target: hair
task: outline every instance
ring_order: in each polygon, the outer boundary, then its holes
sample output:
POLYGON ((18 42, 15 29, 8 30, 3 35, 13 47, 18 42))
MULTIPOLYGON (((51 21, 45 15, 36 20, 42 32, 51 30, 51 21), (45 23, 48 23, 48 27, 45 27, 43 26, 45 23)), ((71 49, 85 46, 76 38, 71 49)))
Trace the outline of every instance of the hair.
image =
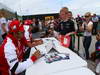
POLYGON ((86 15, 84 16, 88 16, 91 17, 91 13, 89 12, 88 12, 84 14, 86 15))
POLYGON ((96 16, 96 14, 93 15, 96 16))
POLYGON ((100 40, 100 33, 99 31, 96 35, 97 40, 100 40))
POLYGON ((70 11, 67 12, 72 14, 72 12, 70 11))
POLYGON ((62 7, 64 8, 61 8, 60 13, 63 12, 68 12, 70 10, 66 7, 62 7))

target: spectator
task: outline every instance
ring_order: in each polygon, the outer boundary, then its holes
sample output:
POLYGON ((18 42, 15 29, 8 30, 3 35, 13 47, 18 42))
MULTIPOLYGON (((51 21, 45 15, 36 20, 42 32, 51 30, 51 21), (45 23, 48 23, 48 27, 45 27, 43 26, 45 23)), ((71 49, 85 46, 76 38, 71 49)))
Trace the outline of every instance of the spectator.
POLYGON ((32 25, 34 26, 32 27, 36 26, 35 21, 36 23, 36 19, 34 18, 32 19, 33 23, 32 25))
POLYGON ((42 44, 42 40, 34 40, 32 37, 32 20, 28 20, 30 19, 26 20, 25 20, 23 25, 20 25, 24 27, 24 37, 20 40, 21 42, 25 47, 25 51, 23 52, 25 52, 24 56, 25 60, 28 58, 31 50, 31 46, 32 47, 42 44))
POLYGON ((97 33, 100 32, 100 19, 97 26, 97 33))
POLYGON ((80 15, 77 15, 77 16, 76 20, 77 24, 81 26, 83 22, 82 17, 81 19, 80 15))
POLYGON ((54 29, 54 19, 52 18, 51 17, 49 25, 51 29, 54 29))
POLYGON ((81 26, 83 22, 83 19, 79 16, 81 15, 77 15, 76 21, 77 25, 77 32, 81 32, 80 29, 81 26))
POLYGON ((96 51, 96 62, 97 68, 96 66, 96 71, 98 74, 99 75, 100 73, 100 34, 99 32, 96 36, 97 41, 95 45, 96 51))
POLYGON ((95 34, 97 33, 97 27, 99 19, 96 14, 93 14, 92 19, 93 24, 93 28, 92 33, 95 34))
POLYGON ((54 30, 53 34, 54 32, 54 37, 58 39, 59 33, 56 31, 58 31, 59 23, 59 18, 55 18, 57 19, 54 19, 54 30))
POLYGON ((84 32, 84 36, 83 45, 85 49, 86 58, 88 61, 89 57, 89 48, 91 43, 92 37, 92 32, 91 34, 93 26, 93 22, 91 20, 91 13, 89 12, 88 11, 85 15, 85 20, 80 28, 80 30, 81 30, 84 32))
MULTIPOLYGON (((60 35, 65 36, 65 35, 69 35, 73 34, 74 30, 75 32, 74 22, 71 20, 69 18, 68 11, 69 13, 68 8, 65 8, 65 7, 61 9, 59 14, 60 16, 61 21, 60 21, 59 25, 59 29, 58 27, 60 35)), ((69 48, 72 50, 73 50, 72 45, 71 43, 69 48)), ((72 41, 72 40, 71 39, 71 41, 72 41)))
MULTIPOLYGON (((76 21, 74 20, 73 15, 71 11, 69 11, 68 14, 69 20, 73 21, 74 23, 74 27, 76 31, 77 28, 76 21)), ((70 35, 71 37, 71 42, 70 42, 73 50, 75 46, 75 35, 70 35)))
POLYGON ((6 35, 7 35, 8 29, 6 18, 1 14, 0 20, 0 24, 1 28, 0 26, 1 30, 1 34, 3 39, 5 39, 6 35))
POLYGON ((42 25, 43 27, 42 22, 39 18, 38 20, 39 24, 39 31, 42 31, 42 25))
POLYGON ((33 28, 32 33, 38 32, 39 30, 39 24, 38 19, 37 21, 34 17, 32 21, 33 21, 33 25, 32 23, 33 28))
POLYGON ((52 28, 49 28, 41 38, 53 37, 54 37, 54 33, 52 28))
POLYGON ((68 15, 70 20, 73 20, 74 19, 73 16, 72 12, 70 11, 69 10, 68 15))
POLYGON ((42 42, 41 40, 35 41, 32 37, 32 25, 31 27, 32 21, 30 20, 26 20, 25 19, 24 24, 23 26, 25 31, 24 34, 25 40, 26 38, 27 46, 30 47, 36 46, 43 43, 42 42))
POLYGON ((69 9, 67 7, 63 7, 60 11, 60 13, 63 12, 68 12, 69 9))

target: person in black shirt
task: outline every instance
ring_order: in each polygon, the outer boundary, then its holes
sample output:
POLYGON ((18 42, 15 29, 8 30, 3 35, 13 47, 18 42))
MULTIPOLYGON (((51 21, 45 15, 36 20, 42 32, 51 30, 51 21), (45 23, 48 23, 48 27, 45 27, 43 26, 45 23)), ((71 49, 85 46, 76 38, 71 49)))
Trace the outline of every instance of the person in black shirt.
POLYGON ((65 21, 61 21, 59 24, 59 31, 61 35, 66 35, 67 34, 75 31, 74 22, 73 21, 69 19, 70 20, 65 21))
MULTIPOLYGON (((64 8, 63 8, 60 10, 60 19, 61 19, 60 23, 59 24, 58 30, 60 35, 70 35, 73 34, 73 32, 75 32, 74 22, 69 17, 68 13, 70 12, 68 11, 69 10, 64 7, 64 8)), ((70 47, 69 47, 71 50, 74 50, 72 46, 72 43, 70 43, 70 47)), ((72 40, 71 41, 72 42, 72 40)), ((72 38, 71 39, 72 39, 72 38)))

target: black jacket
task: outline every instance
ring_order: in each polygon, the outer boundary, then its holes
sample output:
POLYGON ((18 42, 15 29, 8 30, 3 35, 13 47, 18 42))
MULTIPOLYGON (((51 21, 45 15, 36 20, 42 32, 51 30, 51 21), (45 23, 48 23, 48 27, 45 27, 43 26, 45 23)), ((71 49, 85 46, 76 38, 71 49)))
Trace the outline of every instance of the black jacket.
POLYGON ((74 22, 71 20, 67 20, 69 21, 64 21, 66 22, 62 21, 59 23, 58 32, 60 32, 61 35, 66 35, 67 33, 75 31, 74 22))

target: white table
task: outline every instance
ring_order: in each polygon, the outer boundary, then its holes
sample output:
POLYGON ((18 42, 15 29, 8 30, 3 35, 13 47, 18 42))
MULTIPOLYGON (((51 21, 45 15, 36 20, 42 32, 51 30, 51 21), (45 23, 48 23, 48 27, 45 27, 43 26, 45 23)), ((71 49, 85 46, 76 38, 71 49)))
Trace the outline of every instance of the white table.
POLYGON ((78 68, 70 70, 65 71, 67 70, 61 72, 50 74, 47 75, 95 75, 92 71, 87 68, 83 67, 82 68, 78 68))
MULTIPOLYGON (((54 62, 49 64, 44 61, 44 57, 40 58, 36 63, 33 63, 35 64, 26 70, 26 75, 34 75, 32 74, 37 75, 64 75, 68 72, 69 74, 70 75, 71 75, 71 69, 73 73, 74 72, 77 72, 81 70, 82 66, 83 67, 87 67, 87 62, 85 61, 76 54, 67 48, 61 46, 58 41, 54 38, 48 38, 50 39, 54 39, 55 40, 54 43, 56 47, 57 50, 61 53, 69 53, 70 55, 70 59, 69 60, 65 60, 54 62), (65 74, 63 74, 64 72, 65 74)), ((43 39, 45 43, 45 44, 38 46, 37 47, 39 50, 44 51, 42 50, 46 51, 45 45, 49 44, 48 45, 49 47, 50 43, 46 43, 46 41, 47 40, 43 39)), ((82 71, 73 75, 80 75, 80 73, 82 72, 83 74, 85 72, 83 72, 82 71)), ((31 52, 32 54, 35 50, 33 47, 31 52)), ((86 70, 88 68, 84 69, 86 70)), ((86 73, 84 74, 85 75, 86 75, 86 73)), ((95 74, 90 74, 93 75, 95 74)))

